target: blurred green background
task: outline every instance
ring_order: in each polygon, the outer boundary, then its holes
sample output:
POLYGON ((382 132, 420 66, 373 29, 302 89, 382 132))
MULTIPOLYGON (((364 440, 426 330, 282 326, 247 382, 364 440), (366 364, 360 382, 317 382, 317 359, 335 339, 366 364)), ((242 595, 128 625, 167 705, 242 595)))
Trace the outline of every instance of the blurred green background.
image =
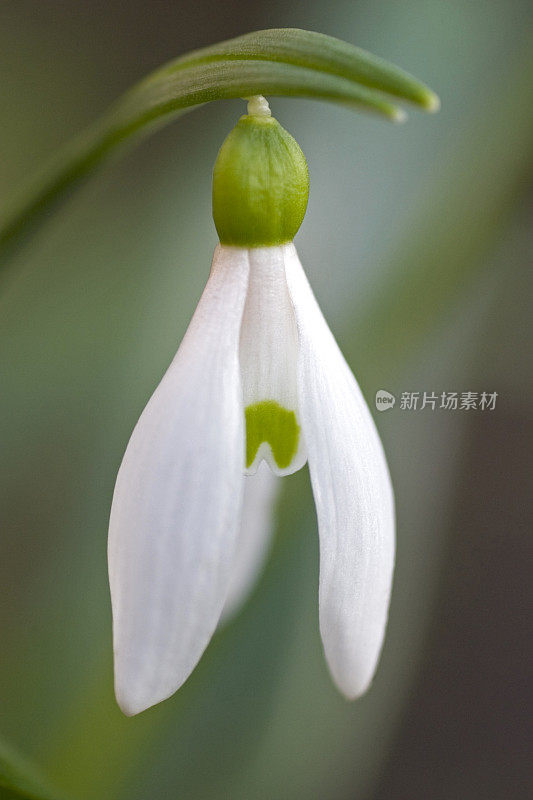
POLYGON ((321 306, 372 407, 375 391, 497 391, 495 411, 390 410, 376 415, 391 467, 398 507, 398 556, 389 628, 380 668, 370 693, 348 705, 331 685, 322 654, 317 614, 318 538, 307 470, 285 480, 274 546, 265 572, 243 612, 215 638, 188 683, 172 699, 132 720, 124 718, 113 701, 111 623, 106 561, 107 522, 115 476, 134 422, 177 348, 205 282, 216 238, 210 210, 211 172, 218 148, 244 107, 239 101, 216 102, 189 114, 97 174, 18 254, 0 285, 0 736, 36 763, 66 798, 99 799, 370 800, 531 797, 533 783, 527 756, 528 573, 526 556, 532 516, 531 175, 533 160, 532 5, 527 0, 310 2, 93 2, 22 2, 0 4, 0 202, 65 140, 101 113, 115 97, 159 64, 188 50, 259 28, 295 26, 339 36, 396 63, 428 83, 443 100, 439 115, 412 114, 404 127, 307 100, 270 99, 274 114, 304 148, 311 172, 310 205, 296 244, 321 306))

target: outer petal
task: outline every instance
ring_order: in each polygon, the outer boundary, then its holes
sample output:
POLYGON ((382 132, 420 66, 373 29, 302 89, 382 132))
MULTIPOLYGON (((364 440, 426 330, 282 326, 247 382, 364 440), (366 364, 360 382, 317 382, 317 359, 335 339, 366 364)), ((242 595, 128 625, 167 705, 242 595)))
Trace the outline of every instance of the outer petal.
POLYGON ((114 628, 115 688, 118 702, 127 715, 135 714, 171 695, 185 681, 199 659, 217 624, 227 591, 240 519, 244 449, 243 412, 238 353, 240 329, 248 278, 248 251, 220 246, 216 248, 210 278, 178 352, 143 413, 131 437, 117 478, 111 514, 108 552, 114 628))
POLYGON ((273 474, 266 464, 262 463, 255 474, 244 477, 244 495, 241 528, 238 539, 229 588, 223 612, 223 620, 227 619, 236 613, 245 600, 262 568, 269 548, 274 523, 273 512, 280 485, 280 478, 273 474))
POLYGON ((394 559, 394 499, 387 464, 373 420, 358 386, 323 317, 306 278, 293 245, 287 245, 285 254, 287 280, 297 320, 300 345, 298 364, 299 403, 317 512, 320 536, 320 628, 326 656, 333 678, 342 692, 349 698, 355 698, 367 689, 372 679, 381 649, 387 618, 394 559))

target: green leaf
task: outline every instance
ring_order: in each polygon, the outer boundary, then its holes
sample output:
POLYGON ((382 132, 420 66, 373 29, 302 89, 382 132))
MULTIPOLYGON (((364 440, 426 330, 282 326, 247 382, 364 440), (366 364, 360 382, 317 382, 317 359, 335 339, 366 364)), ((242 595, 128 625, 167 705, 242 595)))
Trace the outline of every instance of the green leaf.
POLYGON ((403 70, 364 50, 325 34, 297 29, 269 29, 248 34, 189 54, 163 68, 171 71, 186 64, 203 63, 219 58, 248 59, 274 61, 290 64, 345 78, 356 83, 413 103, 426 110, 435 111, 440 107, 439 99, 429 88, 403 70))
POLYGON ((10 747, 4 741, 0 740, 0 786, 13 792, 15 796, 25 798, 29 800, 59 800, 60 795, 46 785, 45 779, 41 777, 37 769, 28 761, 10 747))
POLYGON ((393 121, 404 119, 404 113, 387 99, 386 94, 412 103, 425 110, 437 110, 439 100, 431 90, 404 71, 356 47, 326 35, 295 29, 273 29, 252 33, 190 53, 169 63, 148 76, 119 99, 106 115, 64 147, 44 170, 34 178, 8 206, 0 224, 0 258, 4 258, 45 215, 62 201, 102 161, 134 138, 140 138, 188 110, 213 100, 252 96, 256 94, 313 98, 340 103, 354 109, 375 112, 393 121))

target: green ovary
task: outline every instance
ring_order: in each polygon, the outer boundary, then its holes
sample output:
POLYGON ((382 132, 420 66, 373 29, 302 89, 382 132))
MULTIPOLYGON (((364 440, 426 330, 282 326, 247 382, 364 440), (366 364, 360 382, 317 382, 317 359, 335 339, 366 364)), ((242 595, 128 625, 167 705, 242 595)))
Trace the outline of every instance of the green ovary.
POLYGON ((300 428, 296 420, 295 412, 284 408, 275 401, 267 400, 247 406, 245 410, 246 428, 246 467, 249 468, 252 464, 262 443, 267 442, 270 446, 275 462, 280 469, 288 468, 297 452, 300 432, 300 428))

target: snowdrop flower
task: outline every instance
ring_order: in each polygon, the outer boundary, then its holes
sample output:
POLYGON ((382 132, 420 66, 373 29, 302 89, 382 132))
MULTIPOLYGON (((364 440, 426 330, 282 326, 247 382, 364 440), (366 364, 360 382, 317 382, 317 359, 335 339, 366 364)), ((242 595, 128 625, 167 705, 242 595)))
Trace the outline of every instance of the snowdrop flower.
POLYGON ((350 699, 365 692, 374 674, 385 630, 394 558, 394 518, 393 495, 384 453, 368 407, 318 307, 292 241, 303 220, 308 198, 308 174, 305 158, 297 143, 274 119, 264 98, 256 97, 223 144, 214 169, 213 212, 219 238, 207 284, 179 350, 136 425, 119 470, 112 505, 109 538, 109 568, 113 613, 116 697, 123 711, 131 716, 172 695, 190 675, 211 638, 224 609, 233 608, 249 588, 267 546, 269 509, 277 476, 289 475, 309 462, 320 536, 320 628, 327 662, 336 685, 350 699))

